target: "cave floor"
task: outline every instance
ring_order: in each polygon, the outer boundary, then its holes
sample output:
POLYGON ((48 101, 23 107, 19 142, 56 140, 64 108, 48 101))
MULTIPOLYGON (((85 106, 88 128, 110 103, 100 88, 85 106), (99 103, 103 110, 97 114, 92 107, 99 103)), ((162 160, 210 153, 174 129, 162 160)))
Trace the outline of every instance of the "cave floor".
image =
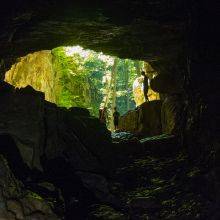
POLYGON ((119 198, 126 204, 128 204, 126 208, 121 210, 104 204, 97 204, 93 206, 89 215, 89 219, 101 219, 105 220, 112 219, 124 220, 129 219, 135 220, 144 219, 148 220, 165 219, 207 219, 208 213, 211 203, 208 198, 204 198, 204 192, 208 193, 205 187, 207 181, 199 168, 195 166, 191 166, 183 153, 179 153, 174 156, 163 158, 157 158, 150 155, 134 160, 126 166, 118 169, 110 183, 111 192, 119 198))

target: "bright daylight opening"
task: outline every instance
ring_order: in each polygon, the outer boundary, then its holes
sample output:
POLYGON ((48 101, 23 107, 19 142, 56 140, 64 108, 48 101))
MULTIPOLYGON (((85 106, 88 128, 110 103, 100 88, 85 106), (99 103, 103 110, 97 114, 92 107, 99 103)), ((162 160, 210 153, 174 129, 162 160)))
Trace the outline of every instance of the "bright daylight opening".
MULTIPOLYGON (((140 73, 144 70, 149 80, 156 76, 156 72, 151 68, 149 64, 143 61, 137 61, 126 59, 121 59, 103 54, 102 52, 95 52, 91 50, 86 50, 79 46, 72 47, 59 47, 49 51, 39 51, 20 58, 17 63, 12 66, 5 76, 5 81, 13 85, 18 88, 23 88, 29 85, 35 89, 44 93, 47 101, 54 103, 59 106, 68 108, 75 107, 87 108, 93 116, 100 117, 100 110, 106 109, 106 122, 110 128, 112 119, 112 115, 115 107, 117 107, 118 112, 122 115, 131 110, 144 103, 146 98, 143 91, 143 77, 140 73)), ((159 99, 159 94, 155 93, 149 87, 147 96, 150 101, 159 99)))

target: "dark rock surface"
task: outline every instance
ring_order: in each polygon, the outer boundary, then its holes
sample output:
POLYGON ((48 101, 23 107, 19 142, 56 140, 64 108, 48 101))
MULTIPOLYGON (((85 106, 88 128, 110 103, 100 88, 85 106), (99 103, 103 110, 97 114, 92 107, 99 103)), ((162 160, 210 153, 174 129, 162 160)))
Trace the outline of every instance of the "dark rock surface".
POLYGON ((37 167, 38 169, 42 169, 40 163, 40 157, 43 153, 44 139, 45 132, 44 125, 44 108, 42 104, 44 99, 44 95, 35 91, 30 87, 28 87, 23 90, 19 91, 10 86, 5 83, 1 83, 0 89, 1 91, 1 114, 0 119, 1 123, 0 132, 3 133, 8 133, 14 137, 20 150, 22 156, 26 162, 30 167, 37 167))
POLYGON ((184 99, 181 94, 174 94, 172 95, 166 95, 165 101, 156 101, 146 102, 141 105, 136 109, 134 111, 130 111, 124 115, 120 117, 119 124, 119 130, 122 131, 132 132, 133 133, 140 137, 149 137, 159 135, 161 134, 180 135, 183 130, 184 130, 186 113, 186 104, 184 99))
POLYGON ((187 6, 184 1, 173 2, 167 2, 160 0, 155 3, 151 1, 102 1, 96 0, 91 3, 89 0, 77 1, 63 1, 57 0, 52 2, 48 0, 40 0, 36 2, 10 0, 1 6, 1 18, 0 23, 2 27, 0 38, 0 57, 4 57, 6 66, 10 63, 10 59, 17 58, 31 52, 44 49, 51 49, 63 45, 69 46, 78 44, 85 47, 121 57, 150 60, 163 60, 163 62, 176 58, 176 52, 179 56, 183 53, 184 37, 184 23, 186 22, 187 6), (10 55, 6 55, 10 51, 10 55))
POLYGON ((0 151, 8 161, 11 169, 18 179, 22 180, 24 186, 44 198, 41 203, 34 198, 29 199, 23 198, 21 204, 18 200, 10 199, 6 201, 8 210, 12 209, 17 218, 27 215, 26 219, 51 219, 57 219, 52 211, 44 205, 47 200, 53 204, 53 210, 61 219, 64 215, 67 220, 75 216, 79 219, 115 219, 142 219, 146 218, 155 219, 171 219, 175 217, 189 217, 189 219, 205 219, 209 214, 212 204, 211 200, 214 190, 207 192, 212 183, 206 176, 207 171, 190 164, 188 159, 182 155, 180 145, 176 135, 163 135, 139 140, 135 138, 129 138, 116 144, 111 143, 111 135, 104 126, 96 119, 90 116, 86 110, 73 108, 69 110, 58 108, 54 105, 44 101, 41 93, 36 92, 29 88, 18 90, 2 82, 0 99, 1 103, 8 103, 8 111, 1 105, 7 120, 1 119, 1 134, 11 134, 15 148, 1 147, 0 151), (25 144, 31 142, 27 140, 32 140, 33 145, 29 145, 40 164, 33 163, 21 153, 26 148, 25 144), (30 126, 35 119, 30 117, 37 112, 41 112, 43 122, 37 123, 44 126, 39 132, 36 125, 30 126), (39 139, 44 138, 39 150, 35 152, 35 139, 38 144, 38 138, 34 139, 35 135, 30 135, 28 129, 41 135, 39 139), (30 104, 34 99, 41 100, 41 105, 28 105, 27 100, 30 104), (22 116, 18 117, 21 113, 28 114, 29 120, 25 119, 25 126, 22 116), (198 188, 199 181, 203 181, 204 185, 198 188), (18 131, 13 129, 13 124, 16 124, 18 131), (25 143, 23 137, 27 139, 25 143), (24 210, 33 210, 28 212, 24 210))
MULTIPOLYGON (((0 133, 7 133, 13 136, 17 144, 23 158, 27 165, 31 168, 37 168, 38 170, 42 170, 41 158, 44 154, 47 160, 53 159, 62 155, 76 169, 81 169, 86 171, 90 170, 99 170, 100 165, 97 158, 104 157, 104 147, 106 155, 108 151, 107 147, 111 142, 111 137, 109 132, 99 123, 98 119, 92 118, 84 109, 80 115, 80 110, 74 109, 69 110, 57 108, 56 105, 51 104, 44 101, 43 94, 35 91, 30 87, 26 87, 25 89, 17 90, 3 82, 1 85, 1 103, 5 103, 1 107, 1 124, 0 133), (72 146, 68 145, 72 142, 72 146), (10 90, 10 92, 5 91, 10 90)), ((102 161, 104 162, 106 158, 102 161)))
POLYGON ((120 117, 119 124, 119 130, 122 131, 126 131, 131 132, 137 135, 138 136, 152 136, 161 134, 161 112, 161 101, 152 101, 150 102, 146 102, 141 105, 137 108, 135 110, 127 112, 126 114, 120 117))
MULTIPOLYGON (((39 195, 33 192, 24 189, 24 185, 17 179, 15 177, 8 165, 6 159, 0 154, 0 192, 1 190, 0 197, 0 219, 9 220, 13 220, 17 219, 24 220, 28 219, 32 220, 33 219, 52 220, 56 220, 60 219, 53 213, 52 208, 50 203, 44 199, 39 195)), ((0 142, 0 148, 7 147, 6 142, 3 142, 10 136, 4 136, 0 135, 1 144, 0 142)))
POLYGON ((162 133, 165 134, 170 134, 179 135, 184 129, 186 113, 186 106, 184 98, 180 95, 168 95, 165 99, 162 105, 161 110, 161 115, 162 133))
POLYGON ((207 189, 211 186, 203 174, 204 170, 190 164, 185 154, 181 153, 177 153, 171 157, 170 156, 159 158, 151 155, 140 157, 134 160, 125 166, 118 169, 115 173, 112 184, 112 191, 125 202, 128 204, 128 209, 123 211, 100 205, 93 207, 92 215, 94 219, 150 219, 154 220, 175 219, 187 219, 191 220, 198 219, 202 220, 208 219, 213 216, 211 209, 213 202, 206 198, 207 189))
POLYGON ((161 94, 178 94, 183 92, 183 87, 184 85, 183 80, 183 76, 180 76, 179 73, 174 74, 176 75, 168 74, 160 74, 158 75, 150 81, 150 83, 152 90, 161 94))
MULTIPOLYGON (((58 197, 59 188, 64 199, 66 211, 65 214, 67 219, 72 219, 69 217, 75 214, 80 218, 84 215, 87 215, 87 211, 83 212, 81 211, 97 200, 111 205, 120 206, 120 202, 111 193, 106 178, 114 171, 116 167, 126 163, 133 156, 140 152, 142 149, 141 145, 136 142, 117 144, 112 143, 110 133, 104 125, 97 119, 90 116, 87 110, 75 108, 69 109, 59 108, 55 105, 44 101, 43 94, 35 91, 30 87, 19 90, 12 87, 6 83, 1 83, 1 89, 0 100, 1 106, 0 110, 1 114, 0 121, 1 121, 0 134, 5 134, 10 135, 13 144, 0 147, 0 152, 6 157, 16 176, 26 184, 26 186, 44 195, 51 194, 59 202, 63 200, 58 197), (48 188, 40 183, 47 182, 54 184, 55 189, 48 188), (134 144, 138 145, 134 148, 134 144)), ((12 202, 11 206, 17 205, 12 202)))

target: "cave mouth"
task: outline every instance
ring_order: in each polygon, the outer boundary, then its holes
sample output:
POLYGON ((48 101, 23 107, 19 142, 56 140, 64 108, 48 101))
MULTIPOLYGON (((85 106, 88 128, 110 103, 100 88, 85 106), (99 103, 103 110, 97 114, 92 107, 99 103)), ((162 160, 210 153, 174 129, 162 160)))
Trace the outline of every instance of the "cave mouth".
MULTIPOLYGON (((49 50, 44 50, 29 54, 24 57, 19 58, 17 61, 5 75, 5 81, 11 84, 17 88, 23 88, 29 85, 38 91, 43 92, 47 101, 54 103, 58 106, 67 108, 76 107, 84 108, 88 109, 93 116, 99 117, 99 109, 107 108, 109 117, 107 124, 110 126, 112 114, 115 106, 122 115, 145 102, 143 91, 143 80, 140 72, 143 70, 148 74, 149 80, 158 74, 151 68, 149 68, 149 64, 143 61, 126 59, 105 55, 104 53, 82 48, 78 46, 59 47, 49 50)), ((160 98, 158 94, 149 89, 148 95, 150 101, 160 98)))

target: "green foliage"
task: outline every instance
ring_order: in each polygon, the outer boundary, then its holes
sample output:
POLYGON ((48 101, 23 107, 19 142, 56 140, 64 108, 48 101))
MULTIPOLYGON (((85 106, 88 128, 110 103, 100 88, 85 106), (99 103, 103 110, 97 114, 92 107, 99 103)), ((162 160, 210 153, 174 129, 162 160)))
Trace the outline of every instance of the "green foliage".
MULTIPOLYGON (((93 51, 84 50, 79 47, 68 48, 62 47, 52 49, 53 59, 53 66, 56 76, 58 79, 58 86, 56 90, 56 95, 57 99, 56 101, 57 105, 68 108, 73 107, 80 107, 89 109, 92 115, 98 116, 98 112, 101 103, 105 100, 105 96, 109 93, 106 82, 104 80, 112 70, 114 57, 106 56, 101 53, 97 53, 93 51)), ((117 96, 116 101, 119 111, 123 114, 131 108, 135 107, 133 99, 132 88, 133 81, 137 76, 136 61, 124 60, 119 59, 116 72, 117 72, 116 83, 117 96)), ((107 107, 111 108, 111 96, 107 107)))
POLYGON ((140 61, 134 61, 126 59, 127 60, 120 60, 119 63, 117 71, 118 72, 117 77, 117 96, 118 96, 117 100, 117 104, 119 111, 123 114, 130 110, 135 108, 135 104, 133 95, 133 91, 132 89, 134 80, 138 77, 138 72, 137 67, 136 68, 137 63, 140 68, 144 68, 143 67, 144 62, 140 61))
POLYGON ((106 64, 102 61, 98 59, 98 54, 91 52, 88 57, 84 58, 77 53, 75 53, 71 56, 67 56, 64 46, 53 50, 54 60, 53 64, 57 74, 59 75, 59 81, 60 89, 57 96, 57 105, 69 108, 72 107, 81 107, 89 109, 93 115, 98 115, 99 104, 102 95, 100 91, 99 91, 102 85, 101 81, 106 67, 106 64))

